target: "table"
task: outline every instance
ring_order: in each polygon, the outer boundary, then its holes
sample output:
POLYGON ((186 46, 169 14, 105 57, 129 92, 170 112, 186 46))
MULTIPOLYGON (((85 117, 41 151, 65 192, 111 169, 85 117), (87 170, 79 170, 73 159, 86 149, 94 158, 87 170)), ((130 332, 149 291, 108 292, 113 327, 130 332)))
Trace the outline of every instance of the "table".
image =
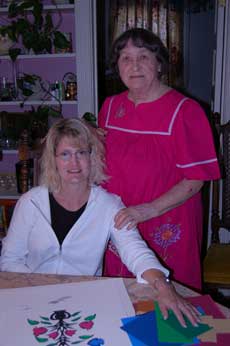
MULTIPOLYGON (((0 289, 10 288, 14 288, 30 286, 35 286, 56 284, 77 282, 93 280, 99 280, 106 279, 102 277, 82 276, 59 275, 49 274, 24 273, 0 272, 0 289)), ((150 285, 137 283, 135 279, 124 278, 123 280, 127 290, 130 298, 133 304, 139 301, 154 300, 154 290, 150 285)), ((197 296, 199 294, 177 283, 173 283, 178 293, 185 297, 197 296)), ((230 309, 219 304, 217 304, 219 308, 227 318, 230 318, 230 309)))

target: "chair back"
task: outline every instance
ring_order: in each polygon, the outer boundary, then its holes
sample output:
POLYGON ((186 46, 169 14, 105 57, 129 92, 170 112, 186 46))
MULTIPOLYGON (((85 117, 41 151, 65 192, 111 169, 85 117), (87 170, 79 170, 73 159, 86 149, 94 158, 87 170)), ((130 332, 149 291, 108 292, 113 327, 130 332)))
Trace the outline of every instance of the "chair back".
POLYGON ((214 134, 215 140, 217 153, 219 161, 221 172, 221 179, 213 181, 212 206, 212 215, 211 219, 212 237, 212 243, 219 243, 220 239, 219 234, 220 227, 230 231, 230 121, 225 124, 220 125, 220 114, 215 112, 213 116, 214 134))

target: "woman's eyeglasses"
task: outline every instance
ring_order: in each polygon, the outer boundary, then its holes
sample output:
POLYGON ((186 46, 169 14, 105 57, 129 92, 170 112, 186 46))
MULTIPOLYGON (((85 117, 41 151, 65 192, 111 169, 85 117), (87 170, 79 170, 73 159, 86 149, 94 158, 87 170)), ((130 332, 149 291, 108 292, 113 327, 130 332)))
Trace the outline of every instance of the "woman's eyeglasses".
POLYGON ((74 155, 74 157, 75 159, 79 160, 83 160, 87 158, 88 158, 91 153, 91 150, 86 150, 80 150, 73 152, 67 150, 62 152, 58 154, 56 154, 56 157, 60 158, 62 161, 67 162, 71 160, 74 155))

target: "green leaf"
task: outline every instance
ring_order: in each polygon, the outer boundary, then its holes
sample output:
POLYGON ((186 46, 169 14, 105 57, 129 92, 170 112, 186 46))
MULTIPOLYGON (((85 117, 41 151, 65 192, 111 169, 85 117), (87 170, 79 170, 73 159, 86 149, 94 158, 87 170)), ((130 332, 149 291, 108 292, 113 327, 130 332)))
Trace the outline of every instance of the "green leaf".
MULTIPOLYGON (((79 341, 77 341, 70 343, 73 344, 78 344, 83 342, 83 340, 79 341)), ((47 344, 47 346, 48 346, 48 345, 47 344)))
POLYGON ((43 343, 48 341, 48 338, 45 338, 35 337, 38 342, 43 343))
POLYGON ((33 91, 29 89, 23 88, 22 91, 23 95, 27 97, 31 96, 33 93, 33 91))
POLYGON ((38 321, 27 319, 28 323, 31 325, 35 325, 39 324, 39 321, 38 321))
POLYGON ((26 10, 32 8, 33 8, 34 4, 34 1, 32 0, 33 1, 27 0, 23 1, 22 1, 18 4, 17 8, 18 14, 19 14, 23 15, 25 11, 26 10))
POLYGON ((42 324, 47 325, 52 325, 52 323, 51 322, 41 321, 42 324))
POLYGON ((48 317, 40 316, 41 319, 48 321, 50 320, 48 317))
POLYGON ((79 315, 79 313, 82 311, 78 311, 74 313, 71 315, 73 317, 79 315))
POLYGON ((96 315, 96 314, 88 316, 83 320, 88 321, 90 321, 94 319, 95 319, 96 315))
POLYGON ((9 51, 9 55, 12 61, 15 62, 17 58, 18 54, 19 56, 21 52, 21 49, 19 48, 10 48, 9 51))
POLYGON ((78 317, 70 320, 73 322, 74 322, 82 318, 80 317, 78 317))
POLYGON ((78 337, 81 339, 86 340, 94 336, 93 334, 91 335, 84 335, 78 337))
POLYGON ((35 26, 36 26, 40 29, 42 26, 43 22, 43 18, 42 14, 43 6, 41 2, 40 1, 36 1, 38 2, 34 3, 34 7, 32 12, 34 16, 34 22, 35 26))
POLYGON ((54 46, 61 49, 69 48, 70 46, 70 41, 68 41, 64 35, 65 34, 63 34, 59 31, 55 31, 54 34, 54 46))
POLYGON ((44 32, 45 34, 49 34, 53 29, 54 27, 52 17, 50 14, 51 13, 47 13, 45 17, 44 32))
POLYGON ((13 18, 13 17, 17 16, 18 12, 18 8, 17 10, 18 6, 17 5, 14 1, 10 3, 8 10, 8 16, 9 18, 13 18))
POLYGON ((15 23, 16 28, 16 32, 19 34, 25 35, 24 34, 25 32, 26 34, 26 32, 31 30, 31 25, 27 20, 23 18, 19 18, 17 21, 16 25, 15 23))

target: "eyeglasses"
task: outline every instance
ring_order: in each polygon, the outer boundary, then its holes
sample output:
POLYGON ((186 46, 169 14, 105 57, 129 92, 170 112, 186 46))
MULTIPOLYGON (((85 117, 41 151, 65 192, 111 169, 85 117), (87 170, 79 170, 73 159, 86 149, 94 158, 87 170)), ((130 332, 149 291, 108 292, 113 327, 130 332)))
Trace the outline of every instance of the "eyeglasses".
POLYGON ((83 150, 79 150, 75 152, 71 152, 66 150, 66 151, 61 152, 61 153, 56 155, 56 157, 60 158, 62 161, 67 162, 71 160, 73 156, 78 160, 83 160, 87 158, 88 158, 91 153, 91 150, 86 150, 87 149, 83 150))

